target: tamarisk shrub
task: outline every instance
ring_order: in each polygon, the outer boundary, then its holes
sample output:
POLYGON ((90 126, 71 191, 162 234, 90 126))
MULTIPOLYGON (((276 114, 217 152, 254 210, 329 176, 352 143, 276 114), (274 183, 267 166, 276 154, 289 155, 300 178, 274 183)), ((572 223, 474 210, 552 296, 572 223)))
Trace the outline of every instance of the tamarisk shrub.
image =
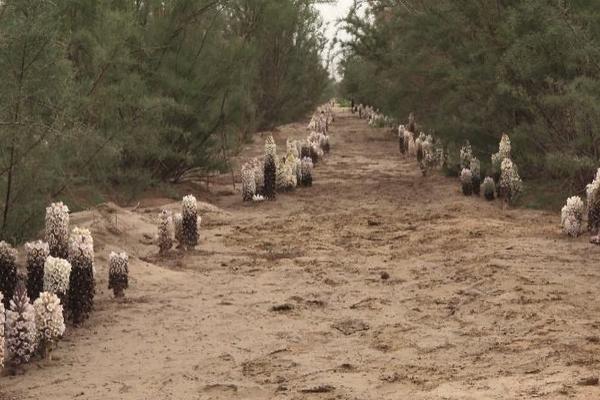
POLYGON ((470 161, 470 168, 472 175, 472 181, 473 191, 475 195, 479 196, 480 192, 481 180, 481 169, 480 162, 477 158, 473 157, 470 161))
POLYGON ((119 253, 111 252, 109 256, 109 283, 108 288, 112 289, 115 297, 119 298, 124 296, 124 289, 128 288, 128 255, 124 252, 119 253))
POLYGON ((65 330, 65 326, 63 312, 63 307, 58 296, 50 292, 41 292, 38 298, 34 301, 33 306, 35 313, 35 324, 37 331, 37 339, 43 358, 48 358, 55 344, 62 336, 65 330))
POLYGON ((45 262, 49 255, 49 248, 48 244, 42 241, 38 241, 34 242, 29 242, 25 244, 26 256, 27 280, 27 290, 29 298, 33 300, 37 299, 39 295, 43 290, 44 286, 44 274, 45 262))
POLYGON ((495 183, 493 178, 488 176, 484 179, 483 184, 483 188, 484 196, 486 200, 490 201, 494 200, 496 188, 495 183))
POLYGON ((68 257, 69 236, 69 208, 61 202, 57 203, 53 203, 48 207, 46 208, 45 227, 45 240, 48 244, 50 253, 53 257, 66 258, 68 257))
POLYGON ((272 136, 269 136, 265 142, 264 176, 264 196, 269 200, 275 200, 276 196, 276 176, 277 172, 276 157, 276 145, 272 136))
POLYGON ((28 362, 35 351, 36 347, 36 338, 37 334, 35 322, 35 312, 33 307, 30 303, 24 283, 20 281, 15 290, 13 298, 10 302, 10 309, 6 313, 6 347, 10 364, 14 373, 24 364, 28 362))
POLYGON ((251 201, 253 196, 256 194, 256 188, 255 169, 253 165, 249 163, 245 163, 242 167, 241 171, 242 191, 242 197, 243 201, 251 201))
POLYGON ((565 206, 561 210, 561 223, 564 233, 572 237, 577 237, 582 231, 582 227, 584 208, 584 204, 580 197, 576 196, 573 196, 568 198, 565 206))
POLYGON ((198 243, 198 228, 199 230, 197 207, 197 199, 192 195, 186 195, 182 201, 182 226, 183 242, 188 249, 192 249, 196 247, 198 243))
POLYGON ((461 172, 460 178, 462 187, 462 191, 465 196, 469 196, 472 195, 473 189, 472 173, 470 169, 466 168, 463 168, 461 172))
POLYGON ((64 307, 67 305, 66 300, 67 300, 70 280, 70 276, 72 268, 71 264, 66 260, 49 256, 46 260, 44 266, 44 282, 43 291, 56 294, 59 298, 64 307))
POLYGON ((14 293, 17 282, 17 272, 16 259, 17 253, 15 249, 7 243, 3 241, 0 241, 0 290, 4 295, 4 307, 8 308, 10 304, 10 301, 14 293))
POLYGON ((158 235, 158 239, 159 254, 162 255, 166 254, 172 248, 173 244, 173 223, 172 219, 171 214, 167 209, 163 209, 159 216, 158 235))
POLYGON ((522 189, 522 182, 519 176, 516 165, 512 161, 510 158, 505 158, 502 162, 501 166, 500 189, 500 194, 504 197, 508 203, 512 202, 518 195, 522 189))
POLYGON ((312 159, 309 157, 304 157, 301 162, 301 185, 307 187, 312 186, 312 172, 313 166, 312 159))
POLYGON ((75 324, 79 324, 89 317, 92 309, 95 292, 94 263, 94 256, 93 239, 89 230, 78 227, 74 228, 70 239, 69 248, 69 261, 72 267, 70 276, 69 285, 68 308, 72 319, 75 324))
POLYGON ((3 300, 3 295, 0 291, 0 368, 4 367, 4 362, 5 356, 4 352, 5 346, 5 310, 3 300))

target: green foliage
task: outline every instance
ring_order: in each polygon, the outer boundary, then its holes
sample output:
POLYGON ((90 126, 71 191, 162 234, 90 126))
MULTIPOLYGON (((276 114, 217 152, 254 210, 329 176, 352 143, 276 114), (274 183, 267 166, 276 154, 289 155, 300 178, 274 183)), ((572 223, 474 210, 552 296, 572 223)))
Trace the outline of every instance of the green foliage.
MULTIPOLYGON (((433 1, 409 0, 395 3, 385 0, 375 0, 365 6, 366 16, 354 9, 346 19, 346 29, 354 37, 345 44, 340 95, 379 108, 384 114, 405 120, 411 111, 446 143, 462 143, 467 139, 486 164, 504 131, 510 134, 514 150, 512 156, 521 167, 520 173, 527 178, 554 177, 569 177, 580 190, 594 173, 600 157, 600 13, 594 1, 495 1, 451 0, 433 1)), ((448 172, 457 173, 453 166, 448 172)))
POLYGON ((191 171, 202 173, 230 168, 228 157, 258 129, 289 121, 303 115, 320 103, 333 89, 321 56, 325 43, 318 14, 309 0, 167 0, 131 1, 77 0, 5 0, 0 5, 0 141, 0 237, 14 241, 23 240, 40 226, 45 205, 55 199, 71 197, 78 187, 87 186, 141 190, 151 184, 178 180, 191 171))

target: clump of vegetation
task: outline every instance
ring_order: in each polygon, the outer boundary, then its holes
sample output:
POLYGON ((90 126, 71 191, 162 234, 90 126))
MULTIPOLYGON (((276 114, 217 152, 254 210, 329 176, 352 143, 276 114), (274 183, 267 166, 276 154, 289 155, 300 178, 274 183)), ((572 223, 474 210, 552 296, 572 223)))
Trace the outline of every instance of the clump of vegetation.
POLYGON ((35 300, 44 289, 44 274, 45 262, 49 255, 49 248, 48 244, 42 241, 38 241, 34 242, 29 242, 25 244, 26 256, 27 280, 27 289, 28 295, 31 300, 35 300))
POLYGON ((519 195, 522 190, 522 182, 518 173, 517 168, 510 158, 505 158, 502 162, 501 166, 500 189, 500 194, 505 198, 508 203, 510 203, 519 195))
POLYGON ((199 218, 197 210, 197 199, 192 195, 186 195, 182 201, 182 225, 183 245, 188 249, 192 249, 197 246, 199 237, 199 218))
POLYGON ((36 349, 37 339, 37 332, 35 322, 35 314, 34 307, 30 304, 25 285, 20 281, 15 290, 13 298, 10 303, 10 309, 6 311, 6 346, 9 362, 14 372, 18 372, 19 369, 30 360, 36 349))
POLYGON ((95 291, 94 262, 94 254, 93 239, 89 230, 77 227, 73 229, 69 244, 69 261, 72 267, 70 275, 69 286, 68 307, 70 316, 75 324, 79 324, 88 319, 93 307, 95 291))
POLYGON ((564 233, 572 237, 577 237, 582 231, 584 208, 584 204, 580 197, 576 196, 568 197, 566 204, 561 211, 561 223, 564 233))
POLYGON ((483 184, 483 188, 484 196, 486 200, 491 201, 495 199, 496 187, 495 182, 493 178, 488 176, 484 179, 483 184))
POLYGON ((63 312, 63 308, 57 295, 50 292, 42 292, 34 302, 33 306, 35 313, 35 324, 37 331, 37 342, 43 358, 48 358, 52 349, 65 332, 65 326, 63 312))
POLYGON ((68 257, 69 238, 69 208, 61 202, 57 203, 52 203, 50 206, 46 208, 45 227, 45 240, 48 244, 50 253, 53 257, 66 258, 68 257))
POLYGON ((467 168, 463 168, 461 174, 460 178, 461 182, 462 192, 465 196, 469 196, 472 195, 473 191, 473 183, 471 170, 467 168))
POLYGON ((163 209, 159 216, 158 235, 158 239, 159 255, 166 255, 173 246, 173 223, 172 219, 171 214, 167 209, 163 209))
POLYGON ((113 290, 113 293, 116 298, 124 297, 124 291, 128 286, 128 255, 124 252, 119 253, 111 252, 109 256, 109 281, 108 288, 113 290))

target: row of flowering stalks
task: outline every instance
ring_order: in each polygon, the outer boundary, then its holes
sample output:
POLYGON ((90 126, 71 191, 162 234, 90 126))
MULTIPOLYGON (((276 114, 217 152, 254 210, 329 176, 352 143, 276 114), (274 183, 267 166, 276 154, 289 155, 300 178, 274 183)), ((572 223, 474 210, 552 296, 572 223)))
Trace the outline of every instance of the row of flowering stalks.
MULTIPOLYGON (((76 227, 71 231, 69 224, 69 209, 63 203, 53 203, 46 210, 46 220, 45 241, 40 240, 24 244, 26 276, 18 276, 17 251, 6 242, 0 242, 0 292, 1 306, 0 319, 6 319, 6 323, 0 325, 5 328, 0 336, 0 365, 6 360, 11 368, 17 370, 38 352, 42 357, 48 357, 51 349, 64 332, 64 320, 71 319, 76 326, 89 317, 93 307, 95 288, 95 276, 93 239, 89 230, 76 227)), ((125 253, 111 253, 109 263, 109 288, 113 289, 116 297, 122 295, 128 281, 128 259, 125 253)))
POLYGON ((561 211, 561 226, 564 233, 572 237, 577 237, 586 231, 586 227, 584 224, 584 219, 587 213, 587 229, 592 235, 590 241, 595 244, 600 244, 600 169, 599 167, 592 182, 586 186, 586 203, 578 196, 569 197, 566 202, 561 211))
POLYGON ((433 170, 443 166, 445 158, 443 148, 438 140, 437 140, 430 134, 426 134, 422 131, 417 134, 417 126, 415 121, 414 114, 410 113, 407 125, 399 125, 398 130, 398 136, 399 150, 402 155, 415 158, 418 164, 423 176, 425 176, 433 170))
POLYGON ((198 207, 196 198, 191 194, 183 197, 181 205, 181 212, 173 213, 169 210, 163 209, 159 215, 157 243, 159 248, 159 255, 166 255, 176 245, 178 249, 188 250, 192 250, 198 245, 199 241, 201 223, 202 219, 198 212, 198 207))
POLYGON ((519 175, 517 165, 511 160, 511 143, 508 134, 503 134, 499 144, 499 151, 491 156, 492 170, 490 175, 481 180, 481 167, 480 162, 473 154, 472 148, 468 141, 463 146, 460 151, 460 162, 461 170, 460 179, 463 194, 468 195, 474 194, 478 195, 483 192, 485 199, 491 201, 498 197, 503 198, 508 205, 513 202, 522 191, 522 181, 519 175))
POLYGON ((275 200, 277 193, 292 191, 299 186, 312 186, 313 178, 313 167, 330 151, 329 128, 334 121, 333 104, 328 102, 314 113, 308 125, 309 134, 304 140, 294 140, 287 138, 285 155, 280 157, 277 153, 277 146, 273 137, 269 135, 265 142, 264 155, 261 159, 255 158, 243 164, 241 169, 242 193, 242 201, 252 201, 275 200))
MULTIPOLYGON (((499 146, 499 152, 492 155, 492 176, 487 176, 482 180, 480 161, 474 156, 471 144, 467 141, 460 151, 460 163, 461 171, 460 176, 461 188, 464 195, 469 196, 474 195, 479 196, 482 191, 486 200, 493 200, 497 197, 503 197, 507 203, 511 203, 522 192, 522 181, 519 175, 517 165, 511 160, 511 144, 508 135, 503 134, 499 146)), ((431 169, 444 166, 448 161, 448 157, 440 143, 435 140, 431 135, 426 135, 422 132, 416 136, 417 126, 412 112, 408 119, 408 124, 399 126, 398 135, 400 154, 415 157, 424 175, 431 169)))

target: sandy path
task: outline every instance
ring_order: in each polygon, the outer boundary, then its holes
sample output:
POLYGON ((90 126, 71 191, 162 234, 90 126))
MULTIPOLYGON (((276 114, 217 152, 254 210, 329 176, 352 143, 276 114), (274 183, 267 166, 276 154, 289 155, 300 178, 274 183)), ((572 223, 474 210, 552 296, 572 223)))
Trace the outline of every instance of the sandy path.
MULTIPOLYGON (((437 176, 422 178, 414 161, 400 158, 393 136, 341 112, 332 130, 332 154, 316 168, 315 187, 280 196, 275 203, 243 204, 239 195, 212 198, 216 207, 205 207, 202 244, 193 254, 174 253, 167 259, 158 259, 145 234, 153 234, 160 200, 133 211, 110 206, 74 216, 75 222, 92 227, 97 245, 100 293, 96 311, 85 327, 70 331, 52 361, 33 363, 25 376, 0 378, 0 399, 348 399, 463 399, 600 398, 599 386, 581 385, 581 379, 598 376, 600 361, 600 304, 596 301, 600 286, 600 249, 588 245, 586 237, 571 241, 560 235, 555 214, 522 210, 501 210, 498 204, 460 195, 458 181, 437 176), (131 284, 126 302, 117 303, 106 289, 106 260, 109 250, 121 248, 132 253, 131 284)), ((304 136, 303 123, 283 126, 276 136, 281 149, 287 136, 304 136)), ((245 154, 257 154, 263 147, 259 139, 245 154)))

